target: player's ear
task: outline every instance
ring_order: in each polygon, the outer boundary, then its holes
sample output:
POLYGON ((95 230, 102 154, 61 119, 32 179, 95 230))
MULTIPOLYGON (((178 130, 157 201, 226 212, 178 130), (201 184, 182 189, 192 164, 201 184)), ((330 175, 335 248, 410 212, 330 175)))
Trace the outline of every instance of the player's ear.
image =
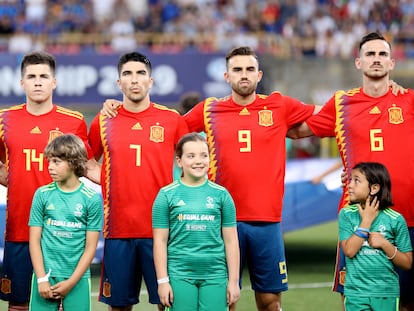
POLYGON ((228 72, 225 72, 224 74, 224 78, 227 83, 230 83, 230 80, 228 72))
POLYGON ((362 68, 361 67, 361 60, 358 56, 356 59, 355 57, 355 67, 358 69, 362 68))
POLYGON ((372 184, 370 187, 370 195, 372 195, 372 196, 378 193, 380 189, 380 185, 378 184, 372 184))
POLYGON ((176 162, 178 167, 182 168, 181 158, 177 156, 176 157, 176 162))

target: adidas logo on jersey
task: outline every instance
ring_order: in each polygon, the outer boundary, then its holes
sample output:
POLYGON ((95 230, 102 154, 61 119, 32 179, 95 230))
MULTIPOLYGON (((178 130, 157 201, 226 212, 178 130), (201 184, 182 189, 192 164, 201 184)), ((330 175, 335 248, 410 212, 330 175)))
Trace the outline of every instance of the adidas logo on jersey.
POLYGON ((180 200, 177 204, 177 206, 184 206, 187 204, 182 200, 180 200))
POLYGON ((134 126, 133 125, 131 129, 134 130, 142 130, 142 127, 140 123, 138 121, 134 126))
POLYGON ((32 134, 41 134, 41 131, 39 127, 37 126, 33 128, 30 132, 32 134))
POLYGON ((239 115, 250 115, 250 113, 246 107, 244 107, 239 113, 239 115))
POLYGON ((380 109, 376 106, 370 110, 369 113, 370 114, 379 114, 381 113, 380 109))

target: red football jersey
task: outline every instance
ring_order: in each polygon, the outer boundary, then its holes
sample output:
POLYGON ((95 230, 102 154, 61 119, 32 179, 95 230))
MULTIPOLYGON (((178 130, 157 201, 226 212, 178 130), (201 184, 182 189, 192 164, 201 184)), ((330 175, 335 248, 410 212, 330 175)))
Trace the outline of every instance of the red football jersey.
MULTIPOLYGON (((359 162, 380 162, 386 166, 391 176, 392 186, 392 195, 395 206, 393 208, 402 214, 406 219, 408 226, 414 226, 414 202, 411 198, 414 188, 414 144, 410 143, 414 136, 414 93, 411 89, 405 94, 395 96, 390 92, 379 98, 370 97, 363 93, 362 89, 358 88, 346 92, 338 91, 326 104, 318 114, 310 118, 307 123, 315 135, 322 137, 336 137, 341 157, 349 175, 353 166, 359 162)), ((349 203, 348 189, 346 186, 339 209, 349 203)))
POLYGON ((139 113, 130 112, 121 107, 116 117, 110 118, 101 115, 97 115, 92 122, 89 135, 90 144, 96 158, 103 156, 101 182, 104 204, 104 228, 103 233, 105 238, 152 238, 152 206, 155 198, 160 188, 172 182, 173 178, 174 149, 178 139, 188 131, 185 121, 176 111, 163 106, 152 103, 149 108, 139 113))
POLYGON ((7 203, 6 228, 5 240, 15 242, 29 242, 29 229, 28 222, 33 195, 37 188, 52 181, 48 171, 48 162, 43 153, 45 147, 54 138, 65 133, 73 133, 82 139, 87 147, 90 157, 93 157, 87 141, 87 126, 81 113, 54 105, 51 112, 41 115, 32 115, 26 109, 26 103, 6 109, 0 111, 0 154, 5 161, 8 172, 7 203))
POLYGON ((281 222, 286 158, 286 148, 285 141, 288 128, 297 123, 302 122, 313 114, 314 106, 304 104, 297 100, 275 92, 268 96, 258 94, 254 102, 246 106, 241 106, 235 103, 231 98, 224 100, 209 98, 196 106, 184 116, 191 131, 205 131, 210 147, 210 162, 209 179, 227 188, 235 201, 237 220, 243 221, 281 222))

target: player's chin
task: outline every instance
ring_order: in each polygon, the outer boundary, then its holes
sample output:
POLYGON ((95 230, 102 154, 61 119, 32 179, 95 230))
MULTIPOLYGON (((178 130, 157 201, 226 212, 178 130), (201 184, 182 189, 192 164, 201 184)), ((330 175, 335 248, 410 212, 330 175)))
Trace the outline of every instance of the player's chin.
POLYGON ((51 177, 54 182, 58 182, 59 181, 59 177, 54 175, 51 175, 51 177))

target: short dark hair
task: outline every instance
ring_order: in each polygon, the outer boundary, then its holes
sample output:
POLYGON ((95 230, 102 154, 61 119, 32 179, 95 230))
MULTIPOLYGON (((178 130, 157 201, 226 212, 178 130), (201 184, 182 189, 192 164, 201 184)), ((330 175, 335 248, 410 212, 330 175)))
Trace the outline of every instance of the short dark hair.
POLYGON ((381 210, 385 209, 394 205, 392 201, 391 190, 391 179, 389 173, 387 169, 383 164, 375 162, 360 162, 353 167, 354 170, 357 169, 363 174, 364 174, 370 186, 374 184, 378 184, 380 186, 380 190, 375 195, 379 202, 379 209, 381 210))
POLYGON ((247 46, 243 46, 232 49, 226 56, 226 64, 227 66, 228 62, 232 57, 237 56, 252 56, 256 58, 258 61, 258 58, 254 50, 251 48, 247 46))
POLYGON ((131 53, 126 53, 121 56, 118 62, 118 67, 117 65, 119 75, 121 74, 122 68, 124 64, 131 61, 144 63, 148 71, 149 75, 151 75, 152 71, 152 65, 148 57, 140 53, 136 52, 129 52, 131 53))
POLYGON ((199 92, 193 91, 195 92, 188 92, 182 95, 180 99, 180 104, 178 108, 179 112, 182 114, 184 114, 191 110, 194 106, 200 102, 201 102, 202 98, 201 94, 199 92))
POLYGON ((54 57, 50 54, 46 52, 40 51, 35 51, 37 52, 32 52, 25 55, 22 60, 21 65, 20 72, 21 70, 21 76, 23 77, 27 66, 32 65, 41 64, 45 64, 49 66, 53 76, 55 76, 56 65, 56 61, 54 57))
POLYGON ((359 44, 359 51, 360 51, 362 47, 366 42, 374 40, 382 40, 386 42, 389 46, 391 50, 391 45, 383 35, 379 32, 372 32, 364 36, 361 40, 359 44))
POLYGON ((192 132, 187 134, 186 134, 181 137, 178 142, 175 149, 175 153, 176 157, 181 158, 183 153, 183 147, 185 143, 193 141, 193 142, 200 141, 205 143, 209 150, 209 146, 205 137, 204 137, 198 133, 194 132, 192 132))
POLYGON ((74 172, 76 176, 81 177, 85 175, 86 171, 86 164, 88 160, 87 152, 83 141, 77 136, 73 134, 64 134, 53 139, 46 147, 44 151, 44 155, 49 159, 53 157, 56 157, 63 160, 68 161, 69 165, 74 172))

